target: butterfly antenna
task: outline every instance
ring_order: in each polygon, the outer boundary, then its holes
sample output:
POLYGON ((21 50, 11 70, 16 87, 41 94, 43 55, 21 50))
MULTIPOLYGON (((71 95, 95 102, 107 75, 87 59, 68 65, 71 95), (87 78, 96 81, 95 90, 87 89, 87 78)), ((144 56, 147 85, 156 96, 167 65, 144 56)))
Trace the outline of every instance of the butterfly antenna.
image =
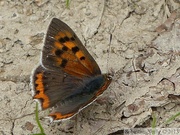
POLYGON ((109 63, 110 51, 111 48, 110 47, 112 39, 112 34, 110 32, 110 37, 109 41, 108 50, 107 63, 107 71, 109 74, 109 63))

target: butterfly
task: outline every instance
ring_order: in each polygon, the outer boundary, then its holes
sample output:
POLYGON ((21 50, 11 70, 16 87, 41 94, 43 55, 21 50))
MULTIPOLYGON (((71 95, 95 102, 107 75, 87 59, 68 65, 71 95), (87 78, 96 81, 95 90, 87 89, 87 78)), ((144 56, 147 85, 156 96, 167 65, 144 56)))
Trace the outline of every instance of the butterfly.
POLYGON ((70 118, 76 114, 81 110, 91 103, 96 100, 96 98, 104 92, 110 84, 112 80, 112 76, 109 74, 102 74, 100 69, 96 62, 83 45, 77 36, 69 26, 57 18, 53 18, 49 26, 46 36, 44 45, 42 51, 41 59, 40 63, 33 73, 31 77, 32 90, 33 94, 33 99, 40 101, 41 109, 44 110, 48 108, 52 108, 52 112, 48 115, 51 119, 56 121, 65 119, 70 118))

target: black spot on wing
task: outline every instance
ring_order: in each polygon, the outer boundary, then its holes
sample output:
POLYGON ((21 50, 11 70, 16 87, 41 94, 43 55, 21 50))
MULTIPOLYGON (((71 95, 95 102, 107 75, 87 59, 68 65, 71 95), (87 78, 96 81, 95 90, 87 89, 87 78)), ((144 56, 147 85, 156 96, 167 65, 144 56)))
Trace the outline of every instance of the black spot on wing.
POLYGON ((68 49, 68 47, 64 46, 62 48, 63 51, 67 51, 68 49))
POLYGON ((79 50, 80 49, 76 46, 72 48, 72 51, 75 55, 79 50))
POLYGON ((63 54, 63 51, 59 49, 58 49, 55 51, 55 55, 59 57, 63 54))
POLYGON ((67 41, 63 38, 60 38, 59 41, 61 43, 65 43, 67 41))
POLYGON ((68 38, 70 37, 65 36, 64 39, 66 42, 71 40, 68 38))
POLYGON ((70 38, 71 41, 75 41, 75 38, 73 37, 70 38))
POLYGON ((35 83, 35 87, 37 87, 39 85, 35 83))
POLYGON ((66 68, 65 67, 68 61, 66 59, 62 59, 62 61, 60 65, 62 68, 66 68))
POLYGON ((81 59, 79 60, 85 60, 85 57, 83 56, 79 58, 81 59))

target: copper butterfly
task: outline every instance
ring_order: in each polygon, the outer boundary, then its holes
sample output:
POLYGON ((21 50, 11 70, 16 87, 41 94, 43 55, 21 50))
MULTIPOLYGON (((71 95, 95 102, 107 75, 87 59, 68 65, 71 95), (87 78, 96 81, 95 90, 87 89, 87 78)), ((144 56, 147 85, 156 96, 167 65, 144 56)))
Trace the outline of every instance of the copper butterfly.
POLYGON ((63 22, 56 18, 53 18, 49 26, 46 36, 41 58, 40 65, 35 69, 31 78, 32 89, 33 93, 33 99, 38 99, 40 103, 43 110, 48 108, 52 108, 52 112, 48 115, 54 120, 61 120, 69 118, 73 116, 89 104, 93 102, 100 95, 107 89, 112 80, 111 75, 107 74, 102 74, 100 69, 96 62, 83 45, 77 36, 70 27, 63 22))

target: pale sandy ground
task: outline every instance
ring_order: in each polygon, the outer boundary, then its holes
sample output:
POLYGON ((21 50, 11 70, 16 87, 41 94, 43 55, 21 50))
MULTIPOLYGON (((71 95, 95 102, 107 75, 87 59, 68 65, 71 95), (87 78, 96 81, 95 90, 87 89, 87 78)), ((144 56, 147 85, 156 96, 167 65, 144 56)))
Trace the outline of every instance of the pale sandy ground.
POLYGON ((58 123, 51 123, 44 117, 48 115, 48 111, 40 111, 40 119, 47 135, 62 135, 67 134, 88 135, 92 134, 97 135, 116 134, 120 134, 124 128, 143 127, 150 127, 153 113, 157 118, 157 127, 180 128, 180 119, 176 118, 171 124, 165 126, 164 122, 171 116, 179 112, 180 94, 180 23, 180 12, 171 15, 173 11, 180 7, 180 0, 118 0, 73 0, 70 4, 70 9, 65 8, 65 0, 18 0, 0 0, 0 135, 25 135, 39 132, 34 113, 35 109, 35 103, 32 99, 30 88, 30 76, 33 69, 39 63, 40 57, 40 52, 43 45, 43 40, 50 22, 53 17, 58 18, 65 22, 74 30, 85 45, 88 50, 97 61, 103 72, 106 72, 112 68, 115 72, 114 80, 106 92, 95 102, 89 106, 72 119, 58 123), (108 46, 110 34, 112 34, 112 41, 110 47, 110 51, 108 46), (109 64, 107 65, 107 59, 109 64))

